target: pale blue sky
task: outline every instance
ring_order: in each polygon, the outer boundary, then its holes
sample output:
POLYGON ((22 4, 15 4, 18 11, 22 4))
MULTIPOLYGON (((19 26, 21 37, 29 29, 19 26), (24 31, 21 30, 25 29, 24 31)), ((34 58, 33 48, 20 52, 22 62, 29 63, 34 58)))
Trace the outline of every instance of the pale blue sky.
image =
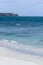
POLYGON ((22 15, 27 16, 43 16, 43 0, 0 0, 0 12, 10 12, 19 13, 17 14, 24 16, 22 15))

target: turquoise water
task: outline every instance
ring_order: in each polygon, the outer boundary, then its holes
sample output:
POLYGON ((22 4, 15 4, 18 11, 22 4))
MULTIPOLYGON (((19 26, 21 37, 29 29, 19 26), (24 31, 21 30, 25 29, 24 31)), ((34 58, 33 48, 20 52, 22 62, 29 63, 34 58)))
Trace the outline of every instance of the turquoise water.
POLYGON ((43 56, 43 17, 12 17, 14 16, 9 17, 3 16, 5 17, 0 17, 0 46, 2 46, 10 48, 14 50, 17 50, 21 52, 26 52, 26 53, 38 55, 43 56))

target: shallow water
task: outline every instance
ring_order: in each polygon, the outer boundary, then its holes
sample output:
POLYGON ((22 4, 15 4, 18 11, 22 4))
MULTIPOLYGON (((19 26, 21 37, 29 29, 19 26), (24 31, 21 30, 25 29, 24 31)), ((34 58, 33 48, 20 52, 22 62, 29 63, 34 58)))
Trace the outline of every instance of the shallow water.
POLYGON ((8 47, 14 50, 14 49, 22 52, 26 52, 26 53, 38 55, 43 56, 43 17, 0 17, 0 46, 8 47))

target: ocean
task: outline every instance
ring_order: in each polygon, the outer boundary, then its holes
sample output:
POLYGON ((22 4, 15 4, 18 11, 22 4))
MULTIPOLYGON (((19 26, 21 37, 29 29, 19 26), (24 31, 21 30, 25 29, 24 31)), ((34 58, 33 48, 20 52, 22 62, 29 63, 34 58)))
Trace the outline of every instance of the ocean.
POLYGON ((28 17, 24 16, 26 17, 20 16, 15 16, 17 17, 11 16, 0 16, 0 46, 9 48, 13 50, 19 51, 25 53, 39 56, 43 56, 43 17, 30 17, 32 16, 28 17))

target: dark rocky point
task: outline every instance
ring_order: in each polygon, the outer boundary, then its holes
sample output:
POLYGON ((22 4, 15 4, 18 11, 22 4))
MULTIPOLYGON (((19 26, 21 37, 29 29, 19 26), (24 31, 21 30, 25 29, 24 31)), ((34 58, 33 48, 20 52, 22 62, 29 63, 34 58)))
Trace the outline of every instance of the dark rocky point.
POLYGON ((0 13, 0 16, 18 16, 18 14, 10 13, 0 13))

